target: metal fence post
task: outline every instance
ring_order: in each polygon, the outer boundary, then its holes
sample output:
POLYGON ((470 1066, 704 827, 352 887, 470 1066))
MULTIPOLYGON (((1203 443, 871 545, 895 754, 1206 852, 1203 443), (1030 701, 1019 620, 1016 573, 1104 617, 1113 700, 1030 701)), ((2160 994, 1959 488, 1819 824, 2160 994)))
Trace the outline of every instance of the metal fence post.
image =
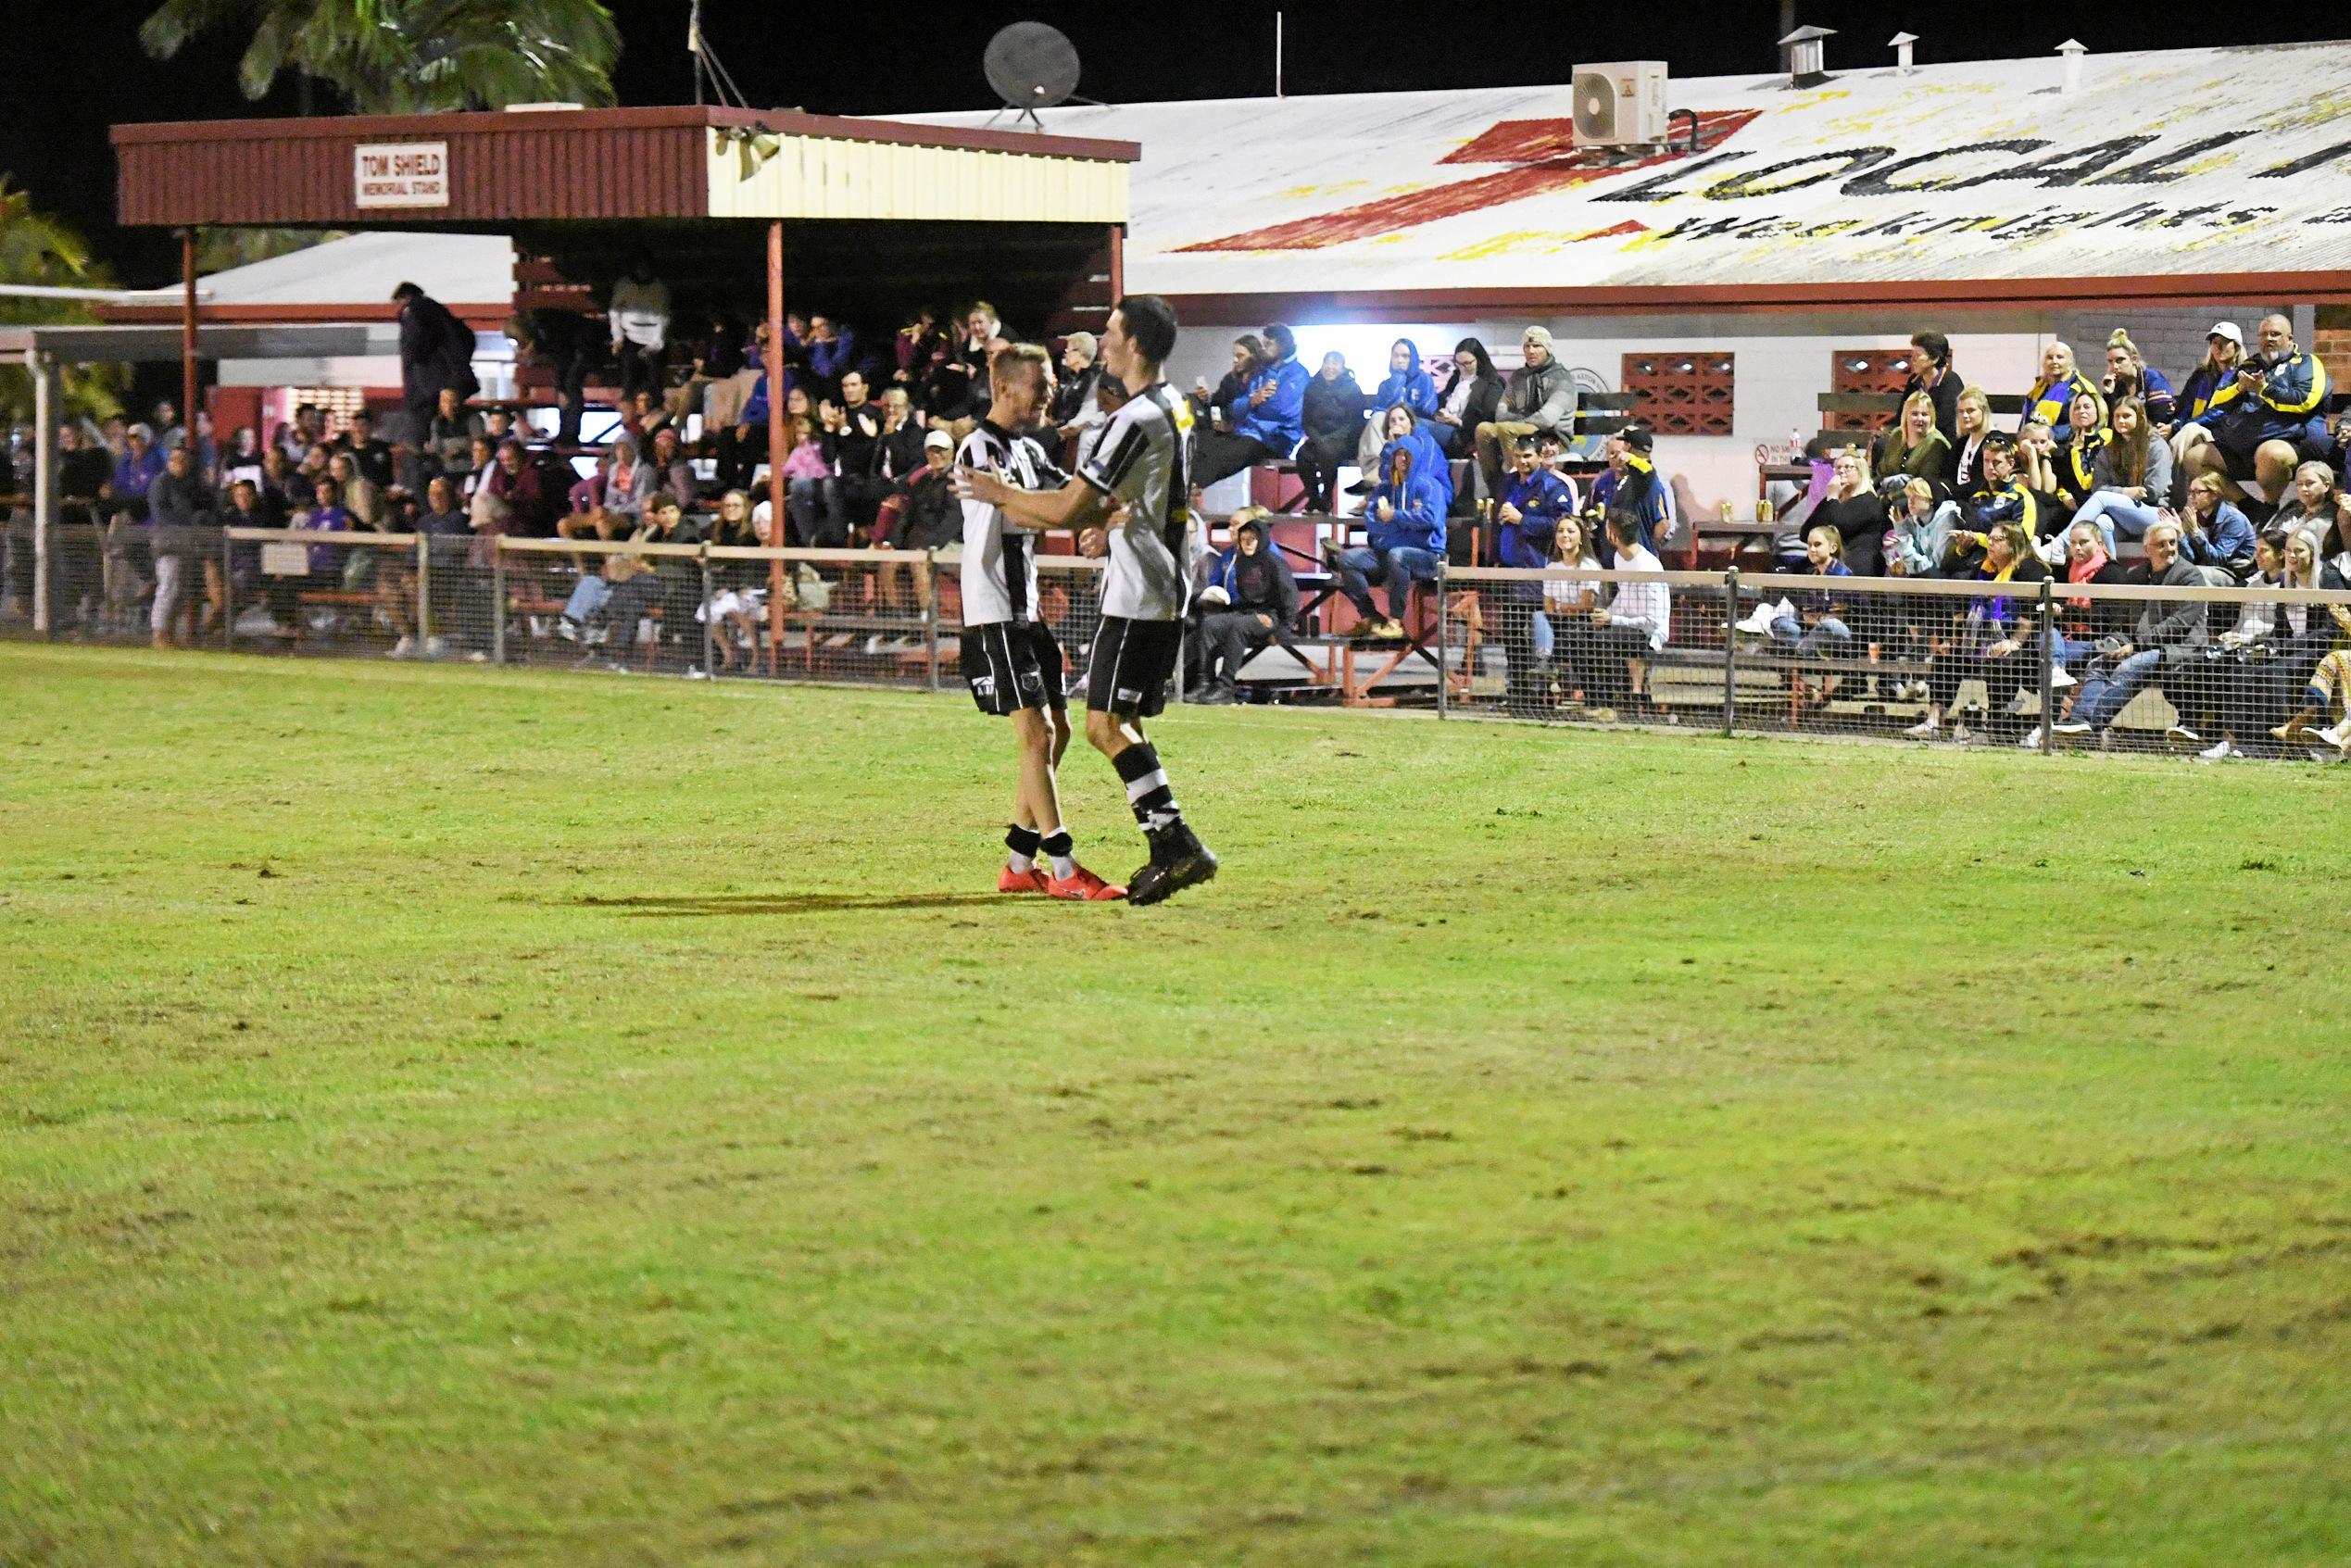
POLYGON ((2054 678, 2056 658, 2054 643, 2053 578, 2045 575, 2041 583, 2038 627, 2035 633, 2041 641, 2042 664, 2040 686, 2040 750, 2045 756, 2054 754, 2055 746, 2055 686, 2054 678))
POLYGON ((223 652, 233 652, 234 647, 234 627, 237 611, 234 595, 234 581, 233 570, 233 545, 224 527, 221 532, 220 568, 221 578, 221 607, 223 652))
POLYGON ((705 545, 699 558, 701 583, 700 595, 703 652, 701 668, 713 680, 717 678, 716 638, 712 567, 705 545))
POLYGON ((1738 622, 1738 592, 1739 573, 1735 565, 1727 570, 1724 585, 1724 684, 1722 734, 1728 738, 1735 733, 1736 701, 1736 629, 1738 622))
POLYGON ((429 658, 429 648, 434 634, 431 613, 431 534, 420 533, 417 538, 417 571, 416 575, 418 658, 429 658))
POLYGON ((502 666, 506 661, 506 637, 508 608, 505 554, 502 535, 492 535, 492 554, 491 655, 493 662, 502 666))
POLYGON ((1437 657, 1437 713, 1441 721, 1449 717, 1450 659, 1448 617, 1446 612, 1449 562, 1440 558, 1437 563, 1436 593, 1435 597, 1438 619, 1435 637, 1437 657))
POLYGON ((924 602, 923 607, 928 689, 936 694, 940 688, 938 635, 939 632, 938 606, 939 602, 937 554, 937 548, 925 548, 925 560, 924 602))

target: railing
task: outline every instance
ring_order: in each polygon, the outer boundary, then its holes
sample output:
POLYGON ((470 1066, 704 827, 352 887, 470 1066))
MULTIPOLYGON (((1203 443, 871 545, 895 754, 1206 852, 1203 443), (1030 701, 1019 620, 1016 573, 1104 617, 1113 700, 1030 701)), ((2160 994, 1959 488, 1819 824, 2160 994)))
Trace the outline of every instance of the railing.
MULTIPOLYGON (((1396 610, 1407 635, 1364 641, 1346 600, 1324 585, 1297 626, 1251 637, 1238 668, 1215 667, 1212 643, 1188 632, 1187 671, 1227 677, 1246 700, 1430 707, 1440 714, 1604 725, 2009 742, 2052 752, 2078 734, 2099 746, 2207 749, 2226 743, 2249 755, 2309 756, 2310 736, 2343 721, 2351 674, 2351 593, 1702 572, 1447 568, 1396 610), (2116 654, 2150 601, 2199 607, 2194 645, 2132 665, 2116 654), (1660 648, 1618 623, 1635 583, 1670 595, 1669 633, 1660 648), (2234 634, 2244 606, 2271 606, 2272 630, 2249 641, 2234 634)), ((316 656, 379 656, 706 677, 848 681, 935 691, 961 685, 957 552, 778 549, 474 536, 224 529, 192 537, 68 526, 57 531, 52 601, 82 638, 192 633, 208 646, 316 656)), ((1069 656, 1074 690, 1100 624, 1100 561, 1053 555, 1038 559, 1040 611, 1069 656)))

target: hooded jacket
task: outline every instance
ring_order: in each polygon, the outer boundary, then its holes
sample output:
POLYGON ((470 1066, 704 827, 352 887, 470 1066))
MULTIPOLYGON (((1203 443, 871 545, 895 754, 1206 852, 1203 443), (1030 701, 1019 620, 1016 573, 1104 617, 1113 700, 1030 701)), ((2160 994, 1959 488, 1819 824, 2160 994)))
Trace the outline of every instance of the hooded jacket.
POLYGON ((1230 409, 1234 434, 1256 441, 1267 449, 1286 457, 1292 453, 1303 438, 1302 408, 1309 375, 1293 354, 1258 370, 1249 381, 1249 395, 1270 383, 1274 391, 1264 403, 1253 405, 1246 395, 1230 409))
POLYGON ((431 295, 419 295, 405 301, 399 314, 399 356, 402 363, 403 400, 410 408, 432 405, 445 387, 456 387, 462 401, 477 395, 481 386, 471 367, 475 345, 474 332, 431 295))
POLYGON ((1266 533, 1263 521, 1251 520, 1236 531, 1235 543, 1219 555, 1212 571, 1209 585, 1223 588, 1228 596, 1231 611, 1271 616, 1277 633, 1294 624, 1299 609, 1299 595, 1293 574, 1286 559, 1266 533), (1260 548, 1252 555, 1243 555, 1238 540, 1241 532, 1254 532, 1260 539, 1260 548))
POLYGON ((1447 504, 1444 493, 1422 468, 1418 450, 1414 453, 1410 470, 1401 488, 1390 481, 1395 453, 1409 445, 1409 438, 1390 442, 1383 450, 1379 461, 1380 483, 1372 490, 1364 517, 1370 546, 1383 554, 1398 548, 1417 548, 1441 556, 1445 549, 1447 504), (1384 521, 1377 514, 1380 501, 1389 501, 1394 515, 1384 521))
POLYGON ((1391 370, 1374 394, 1374 403, 1382 409, 1402 402, 1420 420, 1432 419, 1440 406, 1434 379, 1424 366, 1416 345, 1411 339, 1402 339, 1411 358, 1407 369, 1401 371, 1391 370))

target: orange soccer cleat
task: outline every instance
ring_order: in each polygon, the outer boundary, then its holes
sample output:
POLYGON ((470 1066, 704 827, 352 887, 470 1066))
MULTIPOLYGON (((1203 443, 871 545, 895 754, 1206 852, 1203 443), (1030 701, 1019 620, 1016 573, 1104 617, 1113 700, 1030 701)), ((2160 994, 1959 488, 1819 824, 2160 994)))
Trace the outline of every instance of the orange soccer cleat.
POLYGON ((1025 872, 1016 872, 1006 866, 999 870, 998 892, 1007 894, 1043 894, 1051 892, 1051 881, 1045 868, 1041 865, 1025 872))
POLYGON ((1125 900, 1127 896, 1125 887, 1106 883, 1095 873, 1079 865, 1068 879, 1048 878, 1043 879, 1043 890, 1053 898, 1086 901, 1125 900))

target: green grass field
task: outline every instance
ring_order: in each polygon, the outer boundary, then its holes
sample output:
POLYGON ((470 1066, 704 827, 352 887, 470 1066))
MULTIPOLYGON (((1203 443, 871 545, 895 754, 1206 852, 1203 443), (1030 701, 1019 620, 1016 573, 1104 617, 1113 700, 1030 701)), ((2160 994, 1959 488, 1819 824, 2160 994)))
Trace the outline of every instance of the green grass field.
MULTIPOLYGON (((1311 711, 1194 710, 1158 730, 1188 810, 1226 860, 1221 880, 1157 910, 1008 900, 992 894, 1010 742, 961 698, 0 646, 0 1563, 1766 1564, 2340 1564, 2351 1551, 2351 992, 2341 771, 1558 731, 1311 711)), ((1123 875, 1138 843, 1109 769, 1081 751, 1064 771, 1082 854, 1123 875)))

